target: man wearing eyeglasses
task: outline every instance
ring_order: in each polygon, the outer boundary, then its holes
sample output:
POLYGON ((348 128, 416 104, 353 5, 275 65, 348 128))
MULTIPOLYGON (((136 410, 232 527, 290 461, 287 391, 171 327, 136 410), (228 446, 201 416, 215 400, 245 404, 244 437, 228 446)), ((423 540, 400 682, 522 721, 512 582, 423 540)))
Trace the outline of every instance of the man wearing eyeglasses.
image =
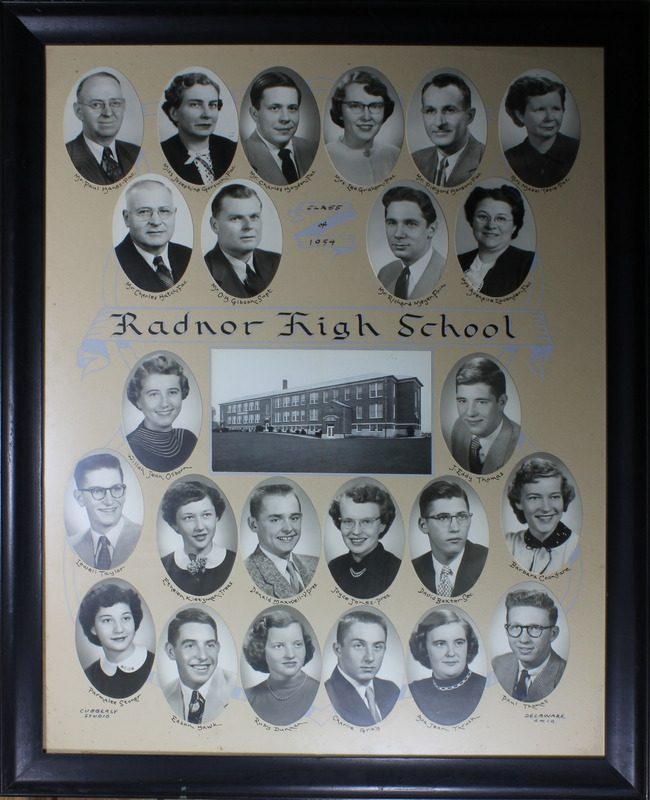
POLYGON ((251 530, 257 535, 258 543, 252 554, 245 559, 245 564, 252 579, 261 590, 274 598, 290 598, 302 592, 310 584, 318 563, 318 556, 298 555, 294 550, 302 535, 302 515, 300 501, 293 487, 287 484, 271 484, 258 487, 252 494, 250 500, 248 523, 251 530))
POLYGON ((76 116, 82 123, 82 131, 77 137, 66 144, 66 149, 77 171, 87 180, 95 184, 106 185, 112 184, 122 179, 130 171, 138 156, 140 149, 139 145, 115 139, 123 123, 125 104, 120 83, 116 77, 106 72, 97 72, 85 78, 79 83, 73 108, 76 116))
POLYGON ((471 89, 460 76, 450 73, 440 73, 424 85, 422 92, 422 113, 425 130, 434 146, 414 151, 413 158, 422 175, 430 182, 441 187, 451 187, 459 185, 469 180, 480 164, 485 146, 472 135, 469 128, 474 119, 476 111, 471 105, 471 89))
POLYGON ((552 644, 559 634, 557 623, 558 610, 552 598, 545 591, 534 589, 515 589, 506 596, 506 619, 505 628, 512 652, 496 656, 492 661, 492 667, 501 686, 513 699, 524 702, 536 702, 548 696, 558 684, 566 666, 566 661, 553 650, 552 644))
POLYGON ((190 259, 191 249, 181 244, 170 241, 175 229, 176 210, 171 190, 160 181, 146 178, 130 184, 125 193, 126 208, 121 212, 128 232, 123 241, 115 247, 115 253, 122 268, 131 283, 143 290, 156 293, 165 291, 173 286, 182 278, 190 259))
POLYGON ((428 590, 442 597, 457 597, 470 591, 482 573, 488 554, 488 548, 468 539, 472 517, 466 492, 455 481, 437 480, 427 486, 420 495, 419 503, 420 513, 418 524, 419 530, 428 537, 431 550, 413 559, 412 563, 421 581, 428 590))
POLYGON ((71 542, 78 556, 90 566, 102 571, 118 567, 130 556, 139 539, 141 527, 123 515, 123 508, 126 498, 127 487, 124 483, 123 471, 119 459, 110 453, 96 453, 83 458, 77 464, 73 473, 76 487, 74 496, 79 506, 86 510, 90 527, 71 542))

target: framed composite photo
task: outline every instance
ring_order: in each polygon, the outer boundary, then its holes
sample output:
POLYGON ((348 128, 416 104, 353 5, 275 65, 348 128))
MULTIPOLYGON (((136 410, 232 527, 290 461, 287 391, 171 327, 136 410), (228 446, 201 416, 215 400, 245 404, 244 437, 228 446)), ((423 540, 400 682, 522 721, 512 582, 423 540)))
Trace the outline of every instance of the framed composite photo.
POLYGON ((648 798, 648 4, 641 2, 306 3, 136 2, 2 2, 3 301, 1 790, 3 794, 155 797, 648 798))

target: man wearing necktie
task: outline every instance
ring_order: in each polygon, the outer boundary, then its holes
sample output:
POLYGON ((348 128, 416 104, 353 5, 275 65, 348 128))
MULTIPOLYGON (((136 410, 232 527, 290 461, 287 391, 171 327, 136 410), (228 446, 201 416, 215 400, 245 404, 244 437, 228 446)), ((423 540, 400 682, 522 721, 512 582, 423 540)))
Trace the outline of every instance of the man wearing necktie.
POLYGON ((112 184, 120 180, 129 173, 138 156, 140 149, 139 145, 115 139, 122 125, 126 105, 120 82, 113 74, 106 72, 97 72, 82 79, 77 88, 76 101, 73 106, 75 115, 82 122, 82 131, 77 137, 66 144, 66 149, 77 171, 87 180, 93 183, 103 185, 112 184))
POLYGON ((428 537, 431 550, 413 559, 413 565, 422 583, 432 592, 442 597, 457 597, 471 590, 481 574, 488 555, 487 548, 468 539, 472 520, 467 493, 455 480, 435 480, 425 488, 419 498, 420 515, 418 522, 418 529, 428 537))
POLYGON ((214 197, 211 206, 210 227, 217 236, 217 242, 214 248, 204 255, 206 264, 214 280, 224 291, 233 296, 245 298, 254 296, 265 290, 273 278, 280 262, 280 254, 259 248, 263 230, 262 205, 260 198, 252 188, 243 184, 234 183, 225 185, 214 197))
POLYGON ((302 534, 302 514, 300 501, 294 488, 288 484, 266 484, 255 489, 250 498, 248 526, 257 535, 258 543, 252 554, 245 559, 245 564, 252 579, 260 590, 275 598, 286 598, 293 597, 303 591, 311 582, 318 563, 318 556, 300 555, 294 552, 302 534))
POLYGON ((191 256, 191 248, 171 241, 175 229, 176 209, 171 189, 160 180, 146 178, 130 184, 125 193, 126 208, 121 212, 128 232, 123 241, 115 247, 116 256, 129 281, 142 290, 156 293, 165 291, 173 286, 183 277, 191 256))
POLYGON ((288 185, 294 183, 308 171, 316 154, 317 144, 296 135, 300 121, 301 91, 293 78, 284 72, 273 71, 264 73, 256 78, 250 89, 250 114, 256 126, 252 134, 242 142, 243 149, 252 167, 264 181, 276 185, 288 185))
POLYGON ((439 187, 454 187, 470 179, 479 166, 485 146, 474 137, 469 129, 475 117, 476 110, 472 106, 471 91, 465 80, 454 73, 443 72, 436 75, 424 85, 421 96, 422 104, 422 117, 425 130, 433 146, 415 151, 412 157, 424 178, 439 187))
POLYGON ((71 537, 70 541, 78 556, 88 565, 102 571, 118 567, 129 557, 137 544, 142 528, 122 514, 127 492, 122 466, 117 456, 107 452, 98 452, 85 457, 78 462, 74 471, 75 489, 74 496, 78 504, 87 514, 90 527, 79 535, 71 537))
POLYGON ((521 426, 509 419, 504 412, 508 399, 505 374, 496 361, 484 356, 477 356, 463 363, 456 375, 456 405, 459 418, 454 422, 449 443, 452 456, 464 469, 476 474, 490 474, 500 469, 511 457, 518 443, 521 426))
POLYGON ((391 681, 376 677, 381 668, 386 650, 387 634, 387 623, 382 615, 370 609, 357 609, 340 617, 333 649, 338 662, 325 686, 330 700, 337 714, 350 723, 359 726, 368 726, 378 724, 388 716, 398 698, 400 691, 399 687, 391 681))
POLYGON ((179 176, 190 183, 208 185, 221 177, 231 164, 236 148, 236 142, 226 137, 214 134, 223 102, 219 85, 204 73, 194 72, 175 76, 170 85, 165 91, 165 99, 162 109, 179 133, 162 142, 161 146, 169 164, 179 176))
POLYGON ((381 268, 377 277, 390 293, 402 299, 416 299, 430 294, 438 283, 445 265, 445 258, 433 246, 432 241, 437 229, 437 214, 431 198, 426 192, 409 186, 395 186, 386 191, 382 197, 386 237, 391 250, 398 259, 381 268))
POLYGON ((227 706, 234 690, 236 674, 218 666, 220 647, 216 620, 204 609, 194 605, 178 612, 169 624, 167 639, 164 649, 169 659, 175 662, 179 678, 163 687, 163 692, 174 713, 180 718, 193 724, 207 723, 216 718, 227 706))
POLYGON ((511 652, 496 656, 492 661, 494 672, 504 691, 516 700, 524 702, 536 702, 543 699, 553 691, 560 681, 567 663, 551 646, 559 635, 558 618, 558 609, 552 597, 541 589, 522 588, 511 591, 506 597, 506 620, 505 627, 511 652))

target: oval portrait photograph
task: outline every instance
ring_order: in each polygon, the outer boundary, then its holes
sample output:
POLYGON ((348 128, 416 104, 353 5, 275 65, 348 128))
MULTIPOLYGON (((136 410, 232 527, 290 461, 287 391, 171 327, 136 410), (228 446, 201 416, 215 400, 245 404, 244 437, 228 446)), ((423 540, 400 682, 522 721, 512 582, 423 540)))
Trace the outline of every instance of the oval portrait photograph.
POLYGON ((176 355, 166 351, 158 351, 141 358, 132 370, 125 384, 123 400, 123 426, 127 441, 134 455, 142 465, 155 472, 169 472, 183 465, 191 456, 197 441, 201 426, 202 412, 201 398, 195 378, 185 363, 176 355))
POLYGON ((178 479, 166 489, 160 505, 157 525, 159 550, 163 566, 169 577, 180 590, 190 595, 203 596, 212 594, 222 587, 229 577, 235 560, 237 545, 237 527, 231 507, 223 492, 208 478, 198 475, 189 475, 178 479))
POLYGON ((76 643, 78 658, 87 678, 97 691, 111 698, 126 698, 137 693, 148 679, 154 661, 155 645, 155 635, 152 617, 146 604, 138 592, 126 581, 114 578, 100 581, 89 590, 81 601, 77 617, 76 634, 76 643))
POLYGON ((404 548, 404 528, 400 512, 390 493, 378 480, 363 477, 353 479, 344 484, 331 501, 324 524, 324 551, 332 577, 343 592, 358 599, 367 599, 375 597, 388 590, 399 570, 404 548))
POLYGON ((512 294, 525 282, 535 261, 536 229, 532 211, 522 192, 514 186, 499 179, 489 179, 471 189, 464 200, 463 207, 457 219, 456 234, 456 248, 465 283, 475 292, 490 297, 502 297, 512 294))
POLYGON ((431 481, 420 493, 411 512, 409 528, 409 548, 413 566, 422 584, 431 592, 442 597, 457 597, 469 592, 480 578, 488 556, 489 531, 487 517, 479 496, 471 486, 459 477, 447 476, 431 481))
POLYGON ((191 215, 186 202, 178 188, 163 176, 148 174, 131 181, 118 200, 113 217, 113 241, 116 258, 128 280, 136 287, 144 291, 155 293, 163 292, 173 287, 183 278, 191 256, 193 241, 193 229, 191 215))
POLYGON ((410 636, 407 660, 407 676, 412 697, 421 712, 430 720, 440 725, 456 725, 472 715, 482 696, 486 681, 486 653, 478 630, 468 615, 461 609, 447 605, 439 605, 422 616, 410 636))
POLYGON ((552 693, 559 683, 565 671, 569 650, 569 634, 567 620, 561 605, 555 596, 543 585, 532 581, 515 585, 501 599, 493 615, 490 634, 490 646, 491 664, 496 678, 504 691, 515 700, 526 703, 539 702, 552 693))
POLYGON ((323 672, 326 690, 334 713, 350 724, 361 727, 376 726, 387 718, 393 709, 401 693, 404 674, 403 652, 399 636, 389 619, 378 609, 364 605, 358 605, 342 614, 332 628, 324 645, 323 672))
POLYGON ((74 167, 83 178, 93 184, 104 185, 114 184, 128 175, 138 158, 142 142, 144 126, 142 106, 133 86, 125 76, 113 68, 99 67, 85 74, 70 93, 64 112, 64 137, 66 149, 74 167))
POLYGON ((446 222, 438 202, 425 189, 413 182, 402 182, 388 188, 376 200, 369 216, 367 232, 367 248, 370 261, 377 278, 388 292, 396 297, 407 300, 418 299, 431 294, 440 281, 446 263, 448 250, 448 236, 446 222))
POLYGON ((320 526, 313 506, 305 491, 289 478, 276 476, 263 480, 249 496, 242 511, 240 526, 240 546, 245 565, 252 580, 260 590, 271 597, 281 599, 293 597, 303 592, 311 584, 319 561, 321 546, 320 526))
POLYGON ((78 555, 88 566, 104 571, 117 568, 127 560, 137 545, 141 533, 144 511, 142 491, 134 470, 123 456, 110 450, 97 450, 86 455, 77 462, 66 488, 64 503, 64 518, 68 541, 78 555))
POLYGON ((238 125, 236 108, 232 96, 221 79, 210 71, 202 67, 190 67, 172 77, 164 91, 158 116, 159 136, 163 152, 168 164, 180 178, 191 184, 210 185, 220 178, 229 168, 236 150, 238 125))
POLYGON ((240 134, 242 147, 250 165, 263 181, 276 186, 284 186, 292 184, 303 178, 310 169, 318 148, 320 133, 320 119, 317 105, 311 90, 302 77, 292 70, 281 66, 266 70, 255 77, 243 97, 240 114, 240 134))
POLYGON ((504 494, 502 508, 502 521, 506 542, 515 561, 524 569, 537 575, 549 575, 563 568, 572 561, 577 546, 582 524, 582 504, 575 480, 565 465, 555 456, 545 453, 536 453, 521 460, 515 467, 510 475, 504 494))
POLYGON ((264 190, 253 182, 243 179, 223 184, 214 194, 204 212, 201 230, 202 250, 207 268, 211 277, 222 290, 231 296, 243 298, 254 297, 266 290, 273 279, 280 263, 282 248, 282 229, 278 213, 272 201, 264 190))
POLYGON ((323 132, 327 153, 336 171, 350 183, 365 186, 382 181, 389 175, 399 157, 404 135, 404 118, 398 95, 388 80, 373 67, 359 67, 345 72, 334 86, 325 106, 323 132))
POLYGON ((205 605, 187 605, 176 611, 166 623, 159 639, 157 661, 158 677, 164 696, 172 711, 178 718, 195 725, 209 723, 220 715, 230 702, 235 688, 237 675, 237 654, 232 635, 222 618, 212 609, 205 605))
POLYGON ((262 719, 274 725, 284 726, 293 724, 308 713, 313 703, 320 684, 321 668, 321 653, 314 630, 302 614, 292 607, 278 605, 267 609, 256 616, 248 629, 242 646, 241 669, 242 682, 249 702, 254 712, 262 719))
POLYGON ((440 69, 426 76, 418 85, 411 99, 407 114, 407 130, 409 149, 420 174, 430 183, 441 188, 459 186, 474 177, 480 165, 487 139, 487 119, 485 109, 479 93, 468 77, 453 69, 440 69))
POLYGON ((499 126, 501 142, 505 157, 512 171, 525 183, 533 187, 546 188, 559 184, 569 173, 577 156, 580 143, 580 120, 576 103, 564 83, 548 70, 535 69, 520 76, 508 87, 499 115, 499 126))

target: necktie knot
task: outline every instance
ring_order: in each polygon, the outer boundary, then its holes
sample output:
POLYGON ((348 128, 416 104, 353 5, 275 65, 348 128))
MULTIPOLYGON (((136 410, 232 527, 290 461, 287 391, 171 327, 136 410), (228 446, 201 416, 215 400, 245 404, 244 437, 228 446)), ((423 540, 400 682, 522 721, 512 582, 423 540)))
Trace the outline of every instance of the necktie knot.
POLYGON ((529 677, 529 673, 526 669, 522 669, 521 673, 513 691, 513 698, 517 700, 525 700, 528 692, 528 688, 527 681, 529 677))
POLYGON ((166 288, 171 287, 174 283, 173 277, 171 271, 160 254, 154 257, 153 262, 158 276, 166 288))
POLYGON ((294 563, 289 559, 287 562, 287 571, 289 575, 290 581, 292 588, 297 595, 302 589, 302 585, 298 571, 294 563))
POLYGON ((381 714, 376 704, 374 689, 371 682, 366 688, 365 693, 366 701, 371 714, 373 718, 374 722, 379 723, 382 719, 381 714))
POLYGON ((403 268, 396 282, 394 292, 395 296, 404 299, 408 299, 408 292, 410 276, 411 275, 409 265, 403 268))
POLYGON ((445 597, 451 597, 453 587, 451 581, 452 569, 447 565, 443 565, 441 572, 440 583, 438 590, 438 595, 445 597))
POLYGON ((481 446, 479 438, 473 435, 470 445, 469 458, 469 468, 471 472, 480 474, 482 470, 482 463, 480 457, 480 452, 481 446))
POLYGON ((108 538, 103 534, 99 539, 99 547, 96 558, 96 563, 97 569, 104 570, 110 569, 111 565, 110 543, 108 538))
POLYGON ((115 160, 109 147, 104 147, 102 156, 101 167, 109 179, 110 183, 114 183, 123 177, 123 171, 118 162, 115 160))
POLYGON ((446 170, 448 165, 448 161, 447 157, 443 157, 440 162, 436 173, 435 180, 435 184, 438 186, 446 186, 446 170))

